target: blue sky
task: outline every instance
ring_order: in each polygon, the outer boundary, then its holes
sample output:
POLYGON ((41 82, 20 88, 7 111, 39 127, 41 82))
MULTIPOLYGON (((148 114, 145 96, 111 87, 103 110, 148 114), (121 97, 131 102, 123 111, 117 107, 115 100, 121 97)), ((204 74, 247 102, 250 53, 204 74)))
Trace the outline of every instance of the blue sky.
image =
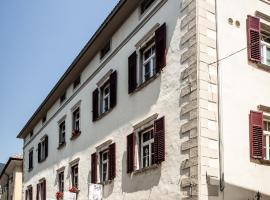
POLYGON ((0 162, 5 162, 10 155, 17 154, 22 152, 22 141, 16 138, 16 136, 65 71, 116 4, 119 0, 45 0, 28 0, 24 1, 18 0, 6 1, 0 1, 0 90, 0 104, 1 108, 0 121, 0 162))

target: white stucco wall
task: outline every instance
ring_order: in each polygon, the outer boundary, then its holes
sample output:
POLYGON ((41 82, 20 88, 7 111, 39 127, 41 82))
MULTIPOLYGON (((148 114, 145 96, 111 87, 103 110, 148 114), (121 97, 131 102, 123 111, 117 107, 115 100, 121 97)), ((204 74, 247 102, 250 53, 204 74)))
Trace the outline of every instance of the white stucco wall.
MULTIPOLYGON (((270 173, 269 166, 254 163, 250 161, 249 132, 249 114, 250 110, 257 110, 257 106, 261 104, 263 105, 270 106, 270 95, 269 91, 270 77, 270 73, 248 63, 247 54, 247 50, 245 50, 220 62, 219 66, 221 78, 221 88, 222 118, 223 128, 224 150, 224 166, 225 182, 226 186, 224 195, 225 199, 252 199, 257 191, 270 196, 269 185, 270 173)), ((236 1, 232 0, 221 1, 217 1, 218 25, 218 34, 219 56, 220 59, 247 46, 246 29, 246 23, 247 15, 251 15, 255 16, 255 12, 259 11, 265 14, 269 15, 270 5, 259 0, 240 0, 236 1), (234 21, 238 20, 241 24, 239 28, 228 23, 228 18, 232 18, 234 21)))
MULTIPOLYGON (((90 181, 91 167, 90 158, 96 147, 109 139, 116 143, 116 176, 115 180, 104 188, 104 199, 180 199, 180 163, 185 157, 181 155, 180 147, 181 139, 179 133, 179 108, 180 74, 183 69, 180 64, 180 55, 179 44, 181 35, 180 30, 179 18, 180 14, 180 1, 168 0, 154 15, 120 50, 78 93, 75 97, 70 99, 66 105, 59 111, 59 101, 48 113, 47 119, 49 120, 53 113, 57 113, 45 127, 36 135, 41 126, 41 123, 34 129, 35 135, 33 140, 24 149, 24 192, 28 185, 32 185, 34 197, 36 193, 36 185, 40 179, 46 178, 47 184, 47 198, 54 198, 55 194, 58 190, 57 179, 57 169, 65 166, 65 189, 66 191, 71 187, 69 163, 79 157, 79 200, 83 200, 87 199, 87 185, 90 181), (155 113, 160 117, 165 115, 166 131, 166 160, 159 168, 135 175, 131 178, 126 173, 126 136, 134 130, 132 126, 145 119, 155 113), (128 57, 135 49, 135 45, 152 27, 158 23, 162 25, 165 21, 167 25, 167 65, 161 74, 151 83, 144 88, 132 95, 128 95, 128 57), (111 69, 117 70, 118 74, 117 101, 117 105, 110 113, 100 120, 94 123, 92 121, 92 93, 96 87, 96 83, 111 69), (73 141, 68 140, 71 136, 71 125, 72 115, 71 108, 81 100, 81 129, 82 133, 79 138, 73 141), (39 141, 46 133, 49 137, 49 156, 43 163, 37 164, 37 146, 39 141), (67 145, 62 149, 57 151, 58 143, 58 121, 66 114, 66 137, 67 145), (34 169, 28 173, 28 151, 34 147, 34 169)), ((139 10, 135 10, 112 38, 112 51, 124 40, 145 17, 139 18, 139 10)), ((101 65, 98 54, 85 69, 81 76, 81 83, 85 82, 97 69, 101 65)), ((69 88, 67 93, 68 99, 73 91, 69 88)), ((161 1, 158 1, 154 4, 156 5, 161 1)))

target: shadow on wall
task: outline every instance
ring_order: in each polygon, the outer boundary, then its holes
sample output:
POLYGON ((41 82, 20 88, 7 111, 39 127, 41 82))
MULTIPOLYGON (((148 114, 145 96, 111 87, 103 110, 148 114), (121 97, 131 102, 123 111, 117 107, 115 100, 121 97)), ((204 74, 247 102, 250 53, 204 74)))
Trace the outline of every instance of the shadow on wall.
POLYGON ((138 191, 147 190, 151 190, 153 187, 158 185, 160 181, 161 173, 161 167, 156 168, 148 171, 142 172, 135 174, 127 174, 126 171, 127 171, 126 164, 126 156, 127 156, 126 152, 125 152, 122 159, 122 192, 127 193, 133 193, 138 191))

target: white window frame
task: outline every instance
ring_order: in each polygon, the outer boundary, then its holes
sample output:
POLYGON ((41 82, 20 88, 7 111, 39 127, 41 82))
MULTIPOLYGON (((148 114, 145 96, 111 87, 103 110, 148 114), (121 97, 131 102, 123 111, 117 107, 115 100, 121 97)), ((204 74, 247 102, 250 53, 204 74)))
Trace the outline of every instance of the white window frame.
POLYGON ((59 145, 61 145, 65 143, 66 141, 65 142, 66 138, 65 139, 66 135, 66 127, 65 120, 60 123, 59 124, 59 145))
POLYGON ((270 124, 270 120, 266 119, 262 120, 264 121, 264 129, 263 133, 264 137, 264 142, 263 151, 265 151, 265 155, 264 160, 270 160, 270 152, 269 154, 270 148, 270 131, 266 131, 270 128, 269 127, 265 127, 265 121, 267 125, 269 122, 270 124))
POLYGON ((81 127, 80 120, 81 116, 81 112, 80 107, 78 107, 73 111, 72 115, 73 119, 73 130, 78 131, 80 131, 81 127), (77 116, 78 114, 79 112, 79 117, 77 116), (78 127, 75 126, 78 124, 78 127))
POLYGON ((60 171, 59 173, 58 171, 58 182, 59 192, 64 192, 65 187, 64 180, 64 171, 60 171))
POLYGON ((47 200, 43 198, 44 196, 44 182, 43 181, 38 184, 39 190, 39 195, 38 193, 39 197, 39 200, 47 200))
POLYGON ((270 44, 264 41, 261 41, 261 45, 262 51, 261 49, 262 55, 262 61, 261 59, 262 64, 264 64, 268 66, 270 66, 270 64, 268 64, 266 63, 268 62, 270 63, 270 56, 268 59, 267 54, 267 50, 268 48, 270 52, 270 44))
POLYGON ((155 41, 154 41, 146 47, 147 48, 143 50, 141 55, 142 57, 142 61, 141 72, 142 70, 141 77, 142 83, 146 82, 154 76, 156 72, 156 52, 154 47, 156 46, 155 41), (147 65, 150 61, 150 76, 147 80, 145 77, 146 74, 145 69, 146 63, 147 65), (145 59, 145 53, 151 49, 151 56, 150 54, 149 58, 145 59))
POLYGON ((78 190, 79 184, 79 164, 77 163, 71 166, 71 183, 72 187, 76 187, 78 190), (77 177, 77 187, 75 183, 75 178, 77 177), (77 166, 77 173, 75 173, 75 169, 77 166))
POLYGON ((101 92, 101 113, 104 113, 109 111, 110 109, 110 92, 111 94, 110 88, 110 84, 111 83, 107 82, 100 88, 101 92), (105 109, 105 102, 108 101, 108 107, 109 108, 105 109), (107 88, 109 92, 106 95, 105 92, 107 88))
POLYGON ((154 130, 153 127, 149 127, 151 128, 148 128, 144 130, 140 133, 140 162, 141 163, 140 167, 141 169, 149 167, 153 165, 155 163, 152 163, 152 147, 154 144, 154 136, 147 141, 145 143, 143 140, 143 135, 150 132, 150 137, 151 135, 151 131, 153 135, 154 134, 154 130), (148 165, 144 166, 143 163, 144 156, 143 155, 143 149, 145 146, 149 146, 149 161, 148 165))
POLYGON ((109 150, 107 150, 109 149, 105 150, 101 152, 100 153, 100 180, 101 182, 105 182, 109 180, 109 150), (103 173, 104 167, 105 164, 107 166, 105 174, 105 179, 103 173), (103 155, 106 154, 107 154, 107 159, 105 160, 103 160, 103 155))

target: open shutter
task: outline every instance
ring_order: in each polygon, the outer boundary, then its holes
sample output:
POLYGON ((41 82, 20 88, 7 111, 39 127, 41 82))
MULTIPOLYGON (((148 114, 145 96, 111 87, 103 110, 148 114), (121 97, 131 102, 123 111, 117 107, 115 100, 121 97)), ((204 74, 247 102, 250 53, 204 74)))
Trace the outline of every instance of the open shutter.
POLYGON ((96 153, 93 153, 91 156, 91 183, 95 183, 93 184, 97 183, 97 157, 96 153))
POLYGON ((46 180, 44 180, 43 183, 43 196, 44 200, 46 200, 46 180))
POLYGON ((165 161, 165 121, 163 116, 162 118, 158 119, 154 122, 154 155, 155 159, 154 159, 156 164, 160 164, 161 162, 165 161))
POLYGON ((30 195, 29 194, 27 189, 25 192, 25 200, 31 199, 27 197, 30 195))
POLYGON ((137 85, 137 55, 136 50, 128 59, 128 90, 129 94, 133 92, 136 89, 137 85))
POLYGON ((156 71, 157 73, 161 71, 166 65, 166 24, 164 23, 163 25, 156 30, 155 35, 156 54, 156 71))
POLYGON ((250 111, 250 116, 249 114, 250 122, 250 152, 251 158, 259 159, 263 159, 264 158, 263 143, 263 114, 262 112, 250 111))
POLYGON ((108 176, 109 180, 113 180, 115 178, 116 172, 116 158, 115 154, 116 152, 115 143, 114 143, 110 145, 109 148, 109 178, 108 176))
POLYGON ((29 199, 32 200, 33 200, 33 189, 31 185, 31 188, 29 190, 29 199))
POLYGON ((110 108, 112 108, 116 106, 117 100, 117 71, 114 71, 110 76, 110 108))
POLYGON ((41 143, 39 143, 38 146, 38 161, 40 164, 41 160, 41 143))
POLYGON ((46 134, 45 139, 45 158, 49 157, 48 156, 48 137, 46 134))
POLYGON ((247 21, 247 31, 248 49, 248 57, 250 61, 258 63, 261 62, 261 41, 260 36, 261 30, 260 19, 256 17, 250 16, 248 16, 247 21))
POLYGON ((95 90, 94 90, 92 98, 93 98, 92 100, 93 104, 92 102, 93 106, 92 104, 93 108, 93 119, 91 120, 96 121, 98 119, 99 113, 99 102, 98 104, 99 98, 99 92, 98 88, 95 90))
POLYGON ((134 163, 135 147, 135 134, 133 133, 127 136, 127 173, 130 173, 134 171, 134 163))
POLYGON ((36 198, 36 200, 39 200, 39 190, 40 188, 38 183, 37 185, 36 198))

